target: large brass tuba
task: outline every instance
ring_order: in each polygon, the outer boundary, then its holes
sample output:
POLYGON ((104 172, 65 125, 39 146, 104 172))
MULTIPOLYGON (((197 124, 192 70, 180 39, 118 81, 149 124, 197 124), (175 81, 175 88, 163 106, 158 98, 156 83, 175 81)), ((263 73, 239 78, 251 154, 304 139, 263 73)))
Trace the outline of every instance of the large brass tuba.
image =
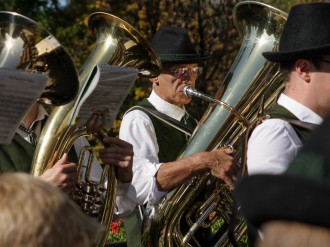
MULTIPOLYGON (((137 68, 140 75, 150 77, 157 76, 160 72, 160 61, 148 43, 139 32, 126 22, 112 15, 106 13, 98 12, 90 15, 88 25, 91 32, 96 40, 92 53, 90 54, 79 73, 79 91, 82 89, 96 64, 110 64, 116 66, 124 66, 137 68)), ((76 139, 82 136, 86 136, 92 134, 86 126, 77 126, 76 121, 71 122, 70 117, 75 105, 75 101, 57 108, 52 111, 44 127, 39 141, 37 146, 32 168, 31 173, 37 176, 43 173, 50 161, 55 159, 58 160, 61 155, 69 150, 76 139)), ((111 222, 114 208, 115 188, 116 181, 114 175, 114 171, 112 166, 105 166, 99 185, 87 180, 83 181, 78 181, 77 189, 74 198, 86 213, 98 218, 107 230, 111 222), (102 205, 99 205, 104 189, 104 181, 107 181, 105 197, 102 205)), ((104 246, 107 232, 100 232, 96 240, 96 246, 104 246)), ((89 171, 92 169, 88 168, 85 170, 89 171)))
MULTIPOLYGON (((184 151, 179 157, 184 157, 198 152, 212 150, 220 146, 231 145, 236 151, 235 156, 239 159, 242 153, 242 137, 248 126, 257 117, 262 101, 266 110, 282 88, 282 82, 279 71, 278 66, 265 60, 261 52, 277 49, 279 38, 287 16, 284 12, 265 4, 249 1, 244 1, 235 6, 233 12, 235 25, 243 37, 243 42, 236 58, 224 81, 225 91, 220 100, 220 90, 214 98, 187 88, 186 93, 191 96, 201 97, 211 102, 206 112, 199 123, 184 151)), ((222 181, 213 177, 208 172, 192 179, 187 183, 177 189, 159 204, 146 209, 142 239, 144 246, 230 246, 228 235, 228 228, 233 208, 233 200, 230 188, 222 181), (205 234, 204 229, 212 229, 207 237, 203 237, 203 242, 198 242, 198 234, 205 234)), ((238 217, 233 227, 236 240, 240 239, 246 232, 246 226, 243 218, 238 217)))

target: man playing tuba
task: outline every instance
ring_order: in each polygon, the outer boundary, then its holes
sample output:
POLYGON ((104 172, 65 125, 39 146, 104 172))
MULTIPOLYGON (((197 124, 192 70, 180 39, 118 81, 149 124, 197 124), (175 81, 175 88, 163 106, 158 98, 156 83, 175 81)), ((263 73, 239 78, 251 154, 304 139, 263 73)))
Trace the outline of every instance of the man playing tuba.
MULTIPOLYGON (((247 166, 249 175, 260 174, 281 174, 285 172, 310 134, 323 120, 330 112, 330 100, 329 96, 330 90, 330 30, 326 21, 330 13, 330 3, 310 3, 308 4, 300 4, 292 7, 290 11, 281 36, 279 44, 279 51, 275 52, 267 52, 263 53, 264 57, 269 61, 279 63, 280 65, 285 84, 285 89, 272 109, 268 112, 269 118, 255 128, 248 142, 247 159, 247 166)), ((253 235, 251 235, 251 242, 253 242, 253 235)), ((259 194, 256 190, 252 193, 259 194)))
POLYGON ((137 205, 152 205, 158 202, 169 191, 181 185, 194 176, 209 171, 215 176, 225 180, 231 188, 235 182, 236 168, 232 150, 225 148, 218 149, 210 152, 202 152, 177 160, 176 159, 184 147, 197 124, 196 120, 187 113, 184 106, 192 100, 183 93, 183 88, 188 85, 194 87, 201 68, 197 65, 206 59, 198 54, 190 40, 186 30, 178 28, 161 28, 155 35, 152 41, 152 46, 158 54, 162 63, 162 70, 160 75, 149 80, 153 83, 153 90, 149 98, 145 99, 126 113, 123 119, 120 130, 120 138, 133 144, 134 154, 133 175, 132 184, 119 184, 117 195, 118 214, 126 215, 125 222, 128 246, 138 246, 140 241, 141 227, 141 219, 137 205))
POLYGON ((248 143, 247 162, 249 174, 266 173, 276 174, 284 172, 299 150, 313 128, 319 125, 330 111, 330 105, 329 94, 330 90, 329 83, 330 78, 329 74, 330 70, 330 30, 323 27, 323 21, 330 12, 330 4, 322 3, 312 3, 294 6, 291 10, 286 23, 280 40, 278 52, 267 52, 263 53, 264 57, 270 61, 280 63, 281 69, 285 84, 285 89, 272 109, 268 113, 270 119, 266 119, 262 124, 258 125, 252 133, 248 143), (313 37, 307 41, 305 37, 313 37))
MULTIPOLYGON (((37 23, 27 18, 16 13, 2 12, 0 14, 3 19, 1 26, 3 30, 0 35, 0 45, 3 49, 0 52, 0 57, 1 67, 26 71, 32 73, 41 73, 46 74, 48 78, 46 87, 37 102, 48 105, 63 105, 72 101, 78 88, 78 79, 76 73, 76 69, 70 56, 64 49, 57 39, 37 23)), ((36 145, 48 116, 48 114, 41 104, 34 104, 23 118, 19 127, 11 142, 7 145, 0 146, 0 172, 30 172, 32 160, 34 156, 36 145)), ((65 191, 70 191, 75 188, 78 176, 76 164, 72 163, 77 160, 77 155, 82 147, 88 141, 84 140, 80 140, 68 154, 64 154, 57 162, 54 166, 46 170, 41 176, 41 178, 61 188, 65 191)), ((131 169, 132 163, 132 146, 116 138, 109 137, 104 139, 105 148, 99 151, 100 157, 106 164, 114 165, 118 167, 116 174, 118 179, 124 182, 130 182, 132 175, 131 169)))

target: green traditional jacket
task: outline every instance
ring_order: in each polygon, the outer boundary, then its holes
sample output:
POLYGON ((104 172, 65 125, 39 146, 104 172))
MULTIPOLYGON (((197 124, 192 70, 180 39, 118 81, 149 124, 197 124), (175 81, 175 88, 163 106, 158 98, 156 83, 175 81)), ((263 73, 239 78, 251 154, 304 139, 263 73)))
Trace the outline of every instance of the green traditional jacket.
POLYGON ((7 145, 0 145, 0 173, 7 172, 25 172, 29 173, 31 168, 32 161, 35 150, 35 146, 26 141, 26 140, 16 133, 13 138, 11 142, 7 145))
MULTIPOLYGON (((0 145, 0 173, 9 172, 23 172, 30 173, 32 161, 34 156, 35 150, 35 146, 27 141, 22 137, 18 134, 16 132, 11 142, 7 145, 0 145)), ((68 154, 70 162, 77 162, 78 160, 75 150, 72 147, 68 154)))

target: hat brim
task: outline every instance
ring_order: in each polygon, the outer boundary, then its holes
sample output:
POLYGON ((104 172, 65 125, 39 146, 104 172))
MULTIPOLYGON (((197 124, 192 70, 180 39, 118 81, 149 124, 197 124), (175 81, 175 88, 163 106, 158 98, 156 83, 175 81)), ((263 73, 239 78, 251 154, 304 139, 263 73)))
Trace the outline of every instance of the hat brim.
POLYGON ((158 54, 159 58, 162 63, 166 63, 181 64, 186 64, 201 63, 209 59, 209 56, 205 56, 187 55, 167 54, 158 54))
POLYGON ((263 52, 262 55, 268 60, 272 62, 276 62, 291 61, 301 58, 307 58, 318 57, 326 54, 330 54, 330 45, 329 45, 324 46, 311 48, 307 50, 299 50, 283 52, 263 52))
POLYGON ((330 227, 330 214, 328 213, 330 206, 330 185, 309 179, 303 177, 285 174, 286 175, 252 175, 243 179, 236 187, 235 196, 240 204, 243 215, 251 224, 258 228, 265 222, 275 220, 282 220, 293 221, 325 227, 330 227))

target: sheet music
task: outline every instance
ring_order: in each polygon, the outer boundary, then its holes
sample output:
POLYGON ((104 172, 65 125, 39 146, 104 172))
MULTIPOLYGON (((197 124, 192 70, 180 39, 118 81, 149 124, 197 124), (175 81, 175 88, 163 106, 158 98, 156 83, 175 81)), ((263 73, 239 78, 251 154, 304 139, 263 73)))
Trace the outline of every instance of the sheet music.
POLYGON ((101 111, 105 111, 105 121, 105 128, 109 129, 112 127, 120 107, 131 89, 137 77, 138 73, 137 68, 125 67, 121 67, 104 64, 105 65, 96 65, 93 71, 91 72, 90 77, 85 86, 82 90, 78 98, 72 118, 72 123, 77 123, 78 127, 84 126, 92 114, 93 110, 101 111))
POLYGON ((13 137, 23 117, 40 96, 45 88, 47 80, 47 76, 43 74, 26 72, 12 69, 0 68, 0 116, 0 144, 3 145, 9 144, 13 137))

